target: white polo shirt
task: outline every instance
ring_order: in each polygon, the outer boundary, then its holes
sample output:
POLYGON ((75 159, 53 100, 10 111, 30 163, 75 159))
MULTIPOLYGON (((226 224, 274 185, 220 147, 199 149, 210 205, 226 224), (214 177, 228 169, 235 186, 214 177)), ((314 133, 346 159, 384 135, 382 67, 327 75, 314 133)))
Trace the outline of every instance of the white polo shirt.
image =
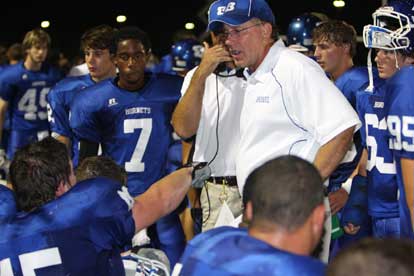
POLYGON ((274 44, 257 70, 250 76, 246 69, 247 84, 244 104, 241 116, 241 133, 240 148, 237 160, 237 179, 241 194, 248 175, 256 168, 275 157, 288 154, 299 156, 313 163, 318 149, 340 133, 350 127, 357 125, 356 129, 360 128, 360 122, 357 114, 340 91, 326 76, 324 72, 316 62, 302 54, 286 48, 282 42, 278 41, 274 44))
MULTIPOLYGON (((212 176, 236 176, 236 158, 239 147, 240 135, 240 115, 243 104, 245 80, 236 76, 228 77, 222 77, 211 74, 206 80, 199 126, 197 131, 195 149, 193 160, 199 162, 208 162, 213 159, 218 146, 218 153, 214 160, 210 165, 212 172, 212 176), (218 131, 216 137, 216 132, 218 109, 219 105, 219 112, 218 131), (218 94, 218 102, 217 99, 217 92, 218 94)), ((181 92, 183 96, 189 85, 196 68, 187 73, 184 80, 181 92)))

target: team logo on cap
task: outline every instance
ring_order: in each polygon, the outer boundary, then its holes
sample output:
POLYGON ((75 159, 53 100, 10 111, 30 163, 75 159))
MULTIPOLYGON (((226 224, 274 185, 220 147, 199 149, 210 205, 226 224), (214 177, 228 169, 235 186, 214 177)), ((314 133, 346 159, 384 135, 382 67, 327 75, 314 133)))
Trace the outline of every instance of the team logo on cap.
POLYGON ((224 13, 235 10, 236 2, 230 2, 226 5, 228 6, 221 6, 217 7, 217 15, 224 15, 224 13))

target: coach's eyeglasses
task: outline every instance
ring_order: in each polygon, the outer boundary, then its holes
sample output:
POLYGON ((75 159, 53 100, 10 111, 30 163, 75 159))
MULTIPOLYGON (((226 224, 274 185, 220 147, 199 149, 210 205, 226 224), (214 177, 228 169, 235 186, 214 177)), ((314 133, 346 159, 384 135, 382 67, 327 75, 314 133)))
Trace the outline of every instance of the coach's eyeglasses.
POLYGON ((237 39, 238 38, 239 38, 242 33, 243 32, 254 27, 259 26, 257 25, 262 25, 262 22, 255 24, 241 29, 237 29, 229 31, 224 31, 223 34, 224 35, 226 39, 232 38, 232 37, 237 39))

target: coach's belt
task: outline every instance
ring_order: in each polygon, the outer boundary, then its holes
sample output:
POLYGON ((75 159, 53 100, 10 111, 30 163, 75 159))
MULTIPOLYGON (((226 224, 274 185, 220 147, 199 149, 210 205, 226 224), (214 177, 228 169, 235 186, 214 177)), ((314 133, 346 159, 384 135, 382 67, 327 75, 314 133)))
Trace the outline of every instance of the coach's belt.
POLYGON ((237 186, 237 181, 236 176, 231 176, 213 177, 213 176, 209 178, 208 177, 207 182, 209 182, 215 184, 225 185, 230 186, 237 186))

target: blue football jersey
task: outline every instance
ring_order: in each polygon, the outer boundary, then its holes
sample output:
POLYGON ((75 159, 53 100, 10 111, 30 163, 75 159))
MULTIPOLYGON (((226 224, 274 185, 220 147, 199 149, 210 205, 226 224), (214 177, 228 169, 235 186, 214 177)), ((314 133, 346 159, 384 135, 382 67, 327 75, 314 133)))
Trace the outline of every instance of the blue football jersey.
POLYGON ((40 71, 33 71, 27 70, 24 66, 22 61, 5 69, 0 75, 0 97, 9 103, 9 107, 12 111, 11 116, 12 129, 25 130, 29 130, 36 129, 40 130, 49 129, 49 125, 47 119, 46 96, 52 86, 62 78, 62 74, 57 68, 44 64, 40 71))
POLYGON ((0 225, 0 263, 3 273, 10 275, 104 275, 125 275, 120 254, 122 247, 130 243, 135 231, 135 225, 129 205, 118 193, 121 189, 121 185, 109 179, 103 178, 95 178, 78 183, 64 195, 29 213, 19 213, 12 219, 0 225))
POLYGON ((142 193, 152 184, 165 175, 165 166, 169 147, 171 140, 172 127, 170 122, 172 113, 180 97, 180 91, 183 79, 180 77, 162 74, 158 75, 154 74, 148 76, 148 81, 141 90, 134 92, 123 90, 116 85, 117 79, 103 81, 80 92, 74 100, 71 106, 71 113, 70 124, 73 131, 80 140, 86 140, 97 143, 101 143, 103 155, 109 156, 119 164, 124 167, 128 174, 128 188, 131 195, 136 196, 142 193))
POLYGON ((200 234, 191 240, 188 244, 185 251, 176 267, 174 272, 181 272, 174 275, 206 275, 210 276, 249 275, 290 275, 294 276, 301 275, 324 275, 325 265, 318 260, 305 256, 298 255, 282 250, 273 247, 265 242, 249 236, 246 229, 227 227, 219 227, 200 234))
POLYGON ((14 216, 17 211, 14 195, 13 191, 8 188, 5 186, 0 184, 0 220, 6 219, 10 217, 14 216))
POLYGON ((52 131, 52 135, 55 133, 67 137, 71 139, 72 149, 72 161, 76 169, 79 155, 78 142, 74 136, 70 127, 69 121, 70 109, 70 105, 74 97, 79 91, 95 84, 95 83, 91 78, 89 74, 85 75, 74 77, 69 77, 64 79, 55 85, 50 91, 47 96, 47 100, 49 105, 48 120, 49 118, 50 130, 52 131))
POLYGON ((372 217, 381 218, 390 218, 399 216, 397 196, 397 192, 396 167, 392 151, 389 149, 388 142, 389 135, 387 129, 386 117, 388 112, 389 106, 386 93, 385 84, 380 85, 376 85, 373 93, 364 91, 358 92, 357 105, 358 113, 362 122, 362 143, 366 148, 368 152, 367 172, 368 186, 368 212, 372 217))
MULTIPOLYGON (((367 67, 352 67, 341 75, 335 82, 335 84, 338 88, 344 95, 352 106, 356 109, 357 92, 362 90, 366 88, 369 84, 368 71, 367 67)), ((377 69, 373 67, 373 77, 376 84, 381 81, 379 78, 377 69)))
MULTIPOLYGON (((357 166, 361 157, 363 148, 362 145, 359 131, 354 134, 352 147, 345 156, 343 161, 339 164, 337 168, 331 175, 329 179, 329 191, 338 189, 351 175, 357 166)), ((366 88, 369 82, 368 77, 368 71, 366 67, 352 67, 341 75, 335 82, 335 84, 356 111, 356 104, 357 92, 366 88)), ((378 73, 374 68, 373 72, 375 81, 378 82, 378 73)))
POLYGON ((414 66, 408 66, 402 68, 391 78, 387 82, 387 95, 389 95, 390 107, 388 113, 387 121, 389 137, 389 145, 395 156, 397 172, 397 181, 400 193, 399 198, 400 205, 401 235, 408 238, 414 239, 413 227, 411 223, 410 214, 406 200, 406 192, 404 188, 401 166, 401 158, 414 159, 414 93, 413 89, 414 85, 414 66))

